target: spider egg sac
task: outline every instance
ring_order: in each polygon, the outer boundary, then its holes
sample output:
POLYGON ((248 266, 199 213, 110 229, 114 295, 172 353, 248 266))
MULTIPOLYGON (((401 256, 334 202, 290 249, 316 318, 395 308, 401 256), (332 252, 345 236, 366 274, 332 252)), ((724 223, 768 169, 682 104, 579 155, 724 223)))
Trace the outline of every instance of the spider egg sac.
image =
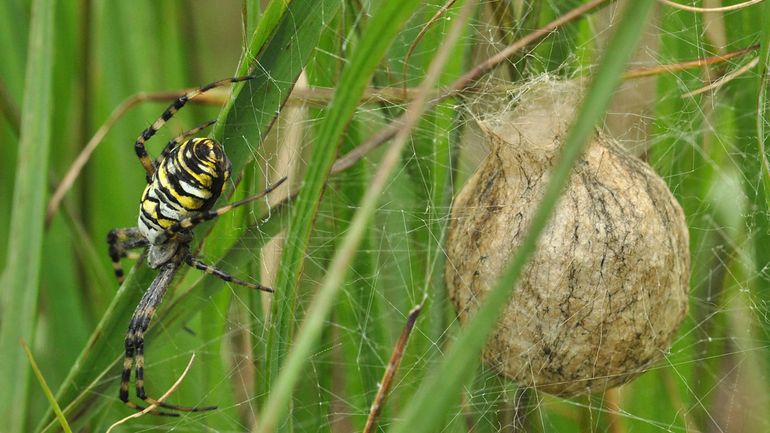
MULTIPOLYGON (((688 233, 683 211, 661 178, 646 163, 625 153, 617 143, 599 134, 592 139, 576 166, 503 315, 482 353, 486 365, 523 386, 562 396, 603 391, 628 382, 663 358, 687 310, 689 275, 688 233)), ((530 225, 581 98, 582 88, 576 83, 545 78, 528 86, 514 108, 478 122, 492 151, 464 186, 453 204, 447 242, 446 282, 461 323, 473 315, 484 295, 491 290, 517 250, 530 225)))

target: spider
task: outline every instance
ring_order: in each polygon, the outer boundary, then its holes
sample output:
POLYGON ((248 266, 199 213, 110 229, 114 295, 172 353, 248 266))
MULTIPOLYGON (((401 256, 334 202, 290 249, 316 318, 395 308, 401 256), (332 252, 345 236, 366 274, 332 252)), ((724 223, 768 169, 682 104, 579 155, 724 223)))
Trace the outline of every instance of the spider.
MULTIPOLYGON (((159 270, 157 275, 139 302, 130 320, 125 341, 125 354, 119 394, 119 398, 131 408, 142 411, 146 408, 129 400, 129 384, 135 359, 135 385, 137 397, 148 404, 178 411, 204 411, 216 409, 216 406, 198 407, 179 406, 157 401, 146 394, 144 384, 144 335, 153 316, 174 276, 183 263, 227 281, 250 288, 270 292, 270 288, 238 279, 223 271, 202 262, 191 253, 192 229, 199 223, 213 219, 235 208, 264 197, 285 181, 284 177, 258 194, 213 210, 212 207, 222 192, 231 170, 231 164, 220 143, 210 138, 188 138, 215 122, 211 121, 183 133, 169 142, 156 160, 152 160, 145 149, 145 143, 179 110, 193 97, 214 88, 254 78, 252 75, 216 81, 188 92, 174 101, 153 124, 144 130, 135 142, 135 152, 147 175, 147 185, 142 195, 137 227, 112 229, 107 236, 108 248, 117 280, 122 284, 124 277, 120 259, 128 256, 127 250, 144 247, 149 267, 159 270)), ((179 416, 175 413, 155 411, 157 415, 179 416)))

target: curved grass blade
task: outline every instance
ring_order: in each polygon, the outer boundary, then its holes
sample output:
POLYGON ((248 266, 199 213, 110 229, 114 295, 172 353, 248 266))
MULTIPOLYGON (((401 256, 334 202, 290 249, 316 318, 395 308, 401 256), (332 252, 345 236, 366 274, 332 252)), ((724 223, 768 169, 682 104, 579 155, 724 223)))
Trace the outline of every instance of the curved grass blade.
POLYGON ((362 94, 380 60, 401 26, 420 3, 414 0, 399 2, 385 2, 373 17, 341 77, 339 89, 330 105, 329 112, 323 122, 303 182, 303 186, 295 205, 294 215, 281 258, 281 267, 277 280, 272 313, 272 327, 268 347, 268 378, 275 378, 286 352, 295 319, 292 315, 296 305, 296 287, 302 268, 312 226, 314 222, 323 188, 335 157, 344 130, 355 110, 362 94))

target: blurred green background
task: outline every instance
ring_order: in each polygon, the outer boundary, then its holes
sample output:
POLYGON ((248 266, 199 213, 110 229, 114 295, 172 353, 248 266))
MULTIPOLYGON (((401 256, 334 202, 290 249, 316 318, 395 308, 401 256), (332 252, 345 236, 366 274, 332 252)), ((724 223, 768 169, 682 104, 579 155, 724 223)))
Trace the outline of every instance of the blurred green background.
MULTIPOLYGON (((0 3, 0 241, 0 283, 0 433, 58 431, 50 407, 21 350, 18 337, 24 337, 74 431, 101 432, 130 412, 116 397, 123 340, 130 313, 155 273, 141 264, 118 290, 104 243, 109 228, 134 226, 145 176, 133 153, 133 140, 162 112, 167 102, 138 102, 112 125, 48 224, 44 214, 52 193, 85 145, 120 104, 140 92, 178 91, 251 70, 260 75, 235 98, 216 92, 206 104, 189 104, 147 148, 155 155, 168 138, 209 119, 220 119, 212 133, 223 142, 239 175, 227 190, 234 200, 288 173, 292 187, 277 193, 270 207, 263 201, 195 230, 201 256, 240 277, 277 287, 274 299, 188 271, 174 283, 148 336, 146 376, 150 395, 159 396, 178 378, 193 352, 198 358, 170 402, 188 405, 218 404, 219 410, 170 418, 146 416, 119 426, 115 431, 256 431, 299 330, 314 295, 329 277, 329 264, 347 233, 384 152, 378 148, 344 172, 328 176, 323 159, 352 150, 403 112, 465 2, 307 1, 145 1, 123 2, 7 0, 0 3), (321 200, 308 194, 287 205, 276 205, 279 197, 301 190, 323 192, 321 200), (356 64, 356 51, 385 54, 360 57, 363 72, 346 78, 342 72, 356 64), (357 86, 380 97, 358 99, 357 86), (353 117, 344 115, 345 94, 352 102, 353 117)), ((657 170, 685 209, 690 230, 692 267, 690 311, 664 361, 630 384, 601 395, 562 399, 525 390, 482 366, 468 365, 472 377, 437 414, 425 409, 434 431, 631 432, 770 432, 769 322, 768 315, 770 228, 768 221, 769 175, 764 147, 770 135, 767 70, 770 63, 770 1, 744 8, 705 13, 656 5, 636 48, 627 46, 629 76, 620 86, 601 125, 657 170), (752 47, 750 51, 723 60, 713 57, 752 47)), ((335 432, 361 431, 394 344, 413 305, 426 301, 379 421, 379 431, 388 431, 415 402, 414 395, 440 365, 460 329, 444 288, 442 245, 452 197, 487 151, 470 114, 480 95, 477 89, 439 103, 419 120, 374 213, 302 373, 292 376, 296 384, 280 431, 335 432)), ((593 74, 616 27, 628 25, 617 2, 605 3, 510 58, 479 81, 479 87, 502 98, 519 83, 544 72, 569 78, 593 74)), ((510 44, 585 2, 577 0, 487 0, 478 2, 437 82, 442 87, 510 44)), ((693 4, 717 8, 742 2, 712 0, 693 4)))

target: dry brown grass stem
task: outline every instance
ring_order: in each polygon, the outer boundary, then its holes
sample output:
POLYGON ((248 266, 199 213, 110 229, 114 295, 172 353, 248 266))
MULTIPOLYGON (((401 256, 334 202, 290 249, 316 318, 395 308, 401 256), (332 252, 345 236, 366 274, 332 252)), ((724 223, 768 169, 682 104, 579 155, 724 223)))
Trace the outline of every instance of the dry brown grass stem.
POLYGON ((759 58, 754 58, 748 63, 728 74, 723 75, 723 76, 707 85, 695 90, 682 95, 683 98, 695 96, 721 87, 734 79, 747 72, 759 64, 759 58))
MULTIPOLYGON (((172 386, 161 396, 157 400, 158 403, 164 402, 173 392, 175 392, 188 373, 195 358, 195 353, 193 353, 190 358, 187 365, 182 373, 172 386)), ((152 404, 141 411, 130 415, 114 423, 107 429, 106 433, 110 433, 117 426, 126 422, 131 419, 140 417, 155 410, 158 406, 157 404, 152 404)))
POLYGON ((723 63, 735 58, 742 56, 759 49, 758 44, 746 48, 722 54, 684 62, 631 69, 624 73, 622 77, 625 80, 641 78, 669 73, 680 72, 689 69, 699 68, 705 66, 723 63))
POLYGON ((416 321, 422 309, 421 303, 412 308, 407 317, 406 323, 395 345, 384 374, 377 393, 370 409, 369 415, 362 433, 370 433, 374 431, 376 420, 379 415, 402 359, 406 345, 410 336, 416 321))
POLYGON ((684 5, 670 0, 657 0, 661 3, 674 8, 687 11, 700 13, 733 11, 751 6, 761 2, 764 0, 748 0, 744 2, 732 5, 721 7, 707 8, 684 5))

